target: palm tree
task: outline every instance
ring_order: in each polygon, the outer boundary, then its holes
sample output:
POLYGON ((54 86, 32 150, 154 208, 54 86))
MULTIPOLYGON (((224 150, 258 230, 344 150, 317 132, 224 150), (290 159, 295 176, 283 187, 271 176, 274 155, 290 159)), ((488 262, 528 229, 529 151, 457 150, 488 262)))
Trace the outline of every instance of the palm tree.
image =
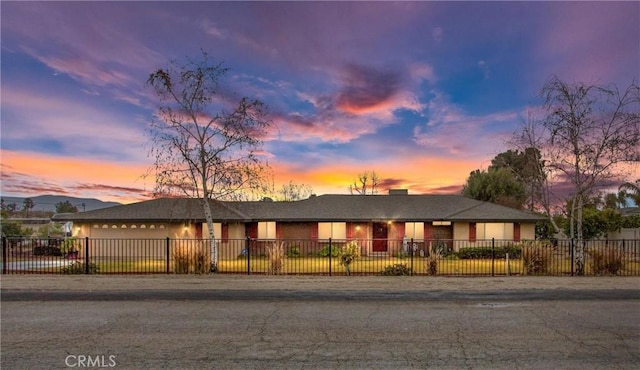
POLYGON ((619 186, 619 192, 620 198, 624 199, 624 205, 627 206, 627 200, 630 198, 636 206, 640 206, 640 178, 634 182, 636 183, 626 182, 619 186))

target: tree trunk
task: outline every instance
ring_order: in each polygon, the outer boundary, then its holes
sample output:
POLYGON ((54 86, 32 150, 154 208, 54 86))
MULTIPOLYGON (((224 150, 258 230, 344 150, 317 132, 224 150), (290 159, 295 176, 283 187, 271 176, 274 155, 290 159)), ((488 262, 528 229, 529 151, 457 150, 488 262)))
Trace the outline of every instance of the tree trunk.
POLYGON ((576 236, 577 242, 575 246, 576 250, 575 256, 576 268, 576 275, 580 276, 584 275, 585 271, 585 249, 584 245, 582 228, 583 204, 583 197, 580 195, 578 198, 577 214, 576 223, 576 236))
POLYGON ((218 269, 218 253, 216 241, 215 237, 215 233, 210 205, 207 199, 202 200, 207 224, 209 232, 209 237, 211 249, 211 262, 210 273, 216 273, 218 269))

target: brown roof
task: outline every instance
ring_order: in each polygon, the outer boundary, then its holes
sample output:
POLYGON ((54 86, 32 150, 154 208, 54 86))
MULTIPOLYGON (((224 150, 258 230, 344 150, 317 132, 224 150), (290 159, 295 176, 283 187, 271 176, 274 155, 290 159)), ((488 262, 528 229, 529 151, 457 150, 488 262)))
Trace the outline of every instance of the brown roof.
MULTIPOLYGON (((391 220, 404 221, 432 221, 437 220, 483 222, 535 222, 544 218, 530 212, 472 199, 457 195, 322 195, 295 202, 272 202, 268 201, 232 202, 210 201, 214 222, 231 221, 241 222, 264 221, 385 221, 391 220)), ((61 221, 186 221, 205 221, 203 209, 198 199, 176 198, 162 198, 148 201, 73 214, 59 214, 54 216, 54 220, 61 221)))

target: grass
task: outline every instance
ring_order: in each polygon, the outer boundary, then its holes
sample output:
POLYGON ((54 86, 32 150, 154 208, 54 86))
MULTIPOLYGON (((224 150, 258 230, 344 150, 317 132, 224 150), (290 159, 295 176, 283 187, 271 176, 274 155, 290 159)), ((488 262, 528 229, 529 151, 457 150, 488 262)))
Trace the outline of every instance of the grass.
MULTIPOLYGON (((507 275, 506 261, 502 259, 496 259, 494 263, 489 259, 445 259, 438 260, 437 276, 454 276, 491 275, 493 270, 494 275, 507 275)), ((101 259, 95 258, 90 261, 97 264, 100 274, 161 274, 166 273, 166 259, 101 259)), ((330 267, 330 259, 325 257, 298 257, 285 259, 282 269, 282 274, 295 274, 342 275, 346 274, 345 267, 339 264, 339 258, 332 258, 330 267)), ((415 275, 427 275, 426 258, 414 257, 412 265, 410 258, 384 257, 386 258, 362 257, 352 262, 350 269, 353 275, 373 275, 378 274, 388 266, 395 264, 405 264, 412 269, 415 275)), ((219 273, 247 274, 247 260, 243 258, 219 261, 219 273)), ((552 260, 549 275, 571 275, 571 259, 558 256, 552 260)), ((269 260, 265 257, 251 257, 250 273, 265 274, 269 272, 269 260)), ((620 275, 640 275, 640 261, 626 261, 625 268, 620 275)), ((509 264, 509 275, 523 275, 522 259, 510 259, 509 264)), ((60 267, 51 267, 46 269, 14 272, 49 273, 60 273, 60 267)), ((585 266, 587 275, 593 275, 588 260, 585 266)), ((56 260, 60 258, 47 256, 40 260, 56 260)), ((17 262, 26 260, 12 258, 9 262, 17 262)), ((173 263, 169 269, 173 272, 173 263)), ((33 257, 28 260, 39 260, 33 257)))
MULTIPOLYGON (((505 260, 497 260, 492 264, 491 259, 478 259, 456 260, 440 259, 438 263, 438 275, 492 275, 492 268, 495 275, 507 275, 507 265, 505 260)), ((415 275, 427 275, 425 263, 426 258, 414 258, 412 266, 410 258, 382 258, 362 257, 351 264, 351 273, 356 275, 368 274, 366 275, 376 274, 384 270, 386 266, 402 263, 413 269, 415 275)), ((345 267, 339 264, 337 258, 331 259, 332 265, 329 270, 329 258, 306 257, 302 258, 286 258, 282 273, 289 274, 327 274, 331 273, 337 275, 345 273, 345 267)), ((247 273, 246 259, 237 259, 233 260, 220 260, 220 272, 235 273, 247 273)), ((549 275, 571 275, 571 260, 566 258, 552 260, 549 275)), ((250 273, 267 273, 269 261, 265 258, 258 257, 251 259, 250 273)), ((521 259, 510 259, 509 264, 509 275, 523 275, 524 268, 521 259)), ((636 275, 640 274, 640 262, 628 262, 624 274, 631 274, 636 275)), ((588 265, 586 274, 590 274, 588 265)))

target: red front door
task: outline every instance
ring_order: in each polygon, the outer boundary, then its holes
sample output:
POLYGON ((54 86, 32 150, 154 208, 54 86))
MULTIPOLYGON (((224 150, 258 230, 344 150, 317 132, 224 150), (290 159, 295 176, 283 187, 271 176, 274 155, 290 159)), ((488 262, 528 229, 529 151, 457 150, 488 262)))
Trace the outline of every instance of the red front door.
POLYGON ((387 252, 388 250, 387 240, 388 234, 388 227, 387 223, 373 223, 373 230, 372 234, 373 238, 372 252, 387 252))

